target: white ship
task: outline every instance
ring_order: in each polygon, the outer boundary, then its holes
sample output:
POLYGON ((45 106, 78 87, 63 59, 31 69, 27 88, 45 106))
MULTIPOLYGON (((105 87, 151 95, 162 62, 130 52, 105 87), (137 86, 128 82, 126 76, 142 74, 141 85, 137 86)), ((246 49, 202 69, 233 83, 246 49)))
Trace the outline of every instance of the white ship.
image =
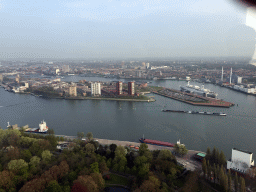
POLYGON ((39 128, 30 128, 26 129, 25 133, 26 132, 39 133, 47 133, 48 129, 48 126, 47 126, 45 121, 44 120, 39 124, 39 128))
POLYGON ((185 86, 180 86, 180 90, 187 93, 190 93, 205 97, 209 97, 216 98, 218 94, 214 92, 204 88, 204 85, 201 86, 201 89, 199 86, 195 85, 190 85, 188 80, 188 84, 185 86))

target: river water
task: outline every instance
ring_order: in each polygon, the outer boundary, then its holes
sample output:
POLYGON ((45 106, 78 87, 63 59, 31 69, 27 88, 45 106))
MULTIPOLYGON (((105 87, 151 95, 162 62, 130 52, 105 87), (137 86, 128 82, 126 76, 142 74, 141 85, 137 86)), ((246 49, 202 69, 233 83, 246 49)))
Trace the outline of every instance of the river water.
MULTIPOLYGON (((221 87, 206 83, 205 87, 219 94, 219 98, 237 104, 233 107, 229 108, 201 107, 189 105, 181 102, 156 95, 150 95, 155 96, 156 102, 131 102, 115 101, 93 100, 68 100, 46 99, 36 97, 29 95, 23 95, 10 93, 1 88, 0 91, 0 126, 5 129, 8 122, 22 126, 27 124, 31 127, 37 127, 41 120, 45 120, 49 128, 53 128, 56 134, 65 135, 75 135, 79 132, 92 132, 95 138, 131 141, 138 142, 138 139, 144 135, 146 138, 164 141, 174 143, 179 139, 190 149, 205 151, 208 146, 212 148, 215 146, 224 152, 228 159, 231 155, 231 149, 234 147, 256 153, 256 97, 237 92, 221 87), (166 104, 166 109, 189 110, 215 112, 224 112, 228 115, 226 117, 216 116, 210 116, 176 113, 165 113, 160 111, 166 104)), ((180 81, 162 80, 152 81, 151 85, 157 85, 171 88, 178 89, 180 85, 184 85, 188 82, 180 81)), ((72 81, 76 82, 82 79, 89 81, 111 81, 117 79, 109 79, 97 77, 88 77, 70 76, 61 80, 65 81, 72 81)), ((191 82, 191 84, 202 85, 199 83, 191 82)))

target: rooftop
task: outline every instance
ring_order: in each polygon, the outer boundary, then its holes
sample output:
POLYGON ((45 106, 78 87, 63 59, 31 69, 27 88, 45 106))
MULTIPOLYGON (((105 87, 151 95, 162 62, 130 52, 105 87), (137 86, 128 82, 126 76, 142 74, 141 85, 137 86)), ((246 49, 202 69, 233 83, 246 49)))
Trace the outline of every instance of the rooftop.
POLYGON ((204 157, 206 156, 206 154, 200 153, 198 153, 197 156, 204 157))
POLYGON ((235 148, 232 149, 235 150, 249 154, 253 154, 254 153, 244 150, 242 150, 235 148))

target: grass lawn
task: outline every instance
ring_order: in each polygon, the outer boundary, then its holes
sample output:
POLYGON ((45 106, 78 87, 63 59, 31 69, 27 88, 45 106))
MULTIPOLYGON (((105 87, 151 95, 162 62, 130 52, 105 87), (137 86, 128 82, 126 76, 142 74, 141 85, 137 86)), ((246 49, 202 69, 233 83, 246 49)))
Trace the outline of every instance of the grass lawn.
POLYGON ((117 184, 127 186, 128 184, 128 179, 124 177, 114 174, 111 173, 110 176, 110 180, 105 180, 106 187, 108 184, 117 184))

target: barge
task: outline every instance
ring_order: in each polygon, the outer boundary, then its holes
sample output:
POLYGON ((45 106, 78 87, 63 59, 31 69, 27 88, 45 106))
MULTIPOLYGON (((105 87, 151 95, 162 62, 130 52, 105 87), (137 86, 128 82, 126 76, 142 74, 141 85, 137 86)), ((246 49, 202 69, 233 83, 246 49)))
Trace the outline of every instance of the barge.
POLYGON ((141 138, 138 140, 142 143, 144 143, 154 145, 163 146, 170 147, 174 147, 175 144, 167 142, 160 141, 148 139, 141 138))
POLYGON ((207 115, 222 116, 226 116, 226 113, 218 112, 220 113, 206 112, 191 111, 172 110, 164 110, 163 108, 162 112, 172 112, 183 113, 192 114, 207 115))

